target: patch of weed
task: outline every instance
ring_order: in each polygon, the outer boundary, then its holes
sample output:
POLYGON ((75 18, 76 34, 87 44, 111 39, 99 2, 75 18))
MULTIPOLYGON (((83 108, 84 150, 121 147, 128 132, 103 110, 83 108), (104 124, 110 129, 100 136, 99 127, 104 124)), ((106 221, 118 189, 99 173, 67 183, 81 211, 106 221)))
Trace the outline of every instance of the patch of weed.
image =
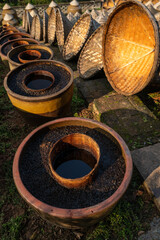
POLYGON ((12 218, 7 222, 2 224, 1 231, 1 240, 16 240, 20 238, 20 234, 21 230, 24 226, 24 221, 23 221, 25 217, 24 215, 20 216, 15 217, 17 218, 12 218))
POLYGON ((78 87, 74 87, 74 91, 72 99, 72 106, 71 104, 72 108, 72 111, 74 116, 78 116, 78 111, 80 111, 84 106, 85 108, 85 101, 81 96, 77 88, 78 87))

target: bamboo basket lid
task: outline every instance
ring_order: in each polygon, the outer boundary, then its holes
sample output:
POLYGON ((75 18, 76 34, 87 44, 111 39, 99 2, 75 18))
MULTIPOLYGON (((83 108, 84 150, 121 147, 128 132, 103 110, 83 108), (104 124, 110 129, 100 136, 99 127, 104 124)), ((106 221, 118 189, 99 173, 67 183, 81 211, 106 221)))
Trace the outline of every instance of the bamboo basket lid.
POLYGON ((48 15, 46 11, 44 11, 43 16, 43 39, 44 43, 47 43, 48 41, 48 15))
POLYGON ((63 48, 63 57, 65 60, 69 60, 73 58, 79 53, 87 39, 94 31, 95 29, 94 21, 91 16, 90 14, 83 14, 80 19, 76 22, 68 35, 63 48))
POLYGON ((91 14, 92 18, 95 19, 98 17, 98 12, 94 9, 93 9, 90 14, 91 14))
POLYGON ((93 33, 87 41, 80 54, 77 66, 77 68, 81 77, 85 79, 87 79, 93 76, 103 68, 102 53, 102 38, 104 26, 104 24, 103 24, 93 33))
POLYGON ((56 8, 52 8, 48 19, 48 42, 52 44, 52 42, 53 44, 55 40, 56 26, 56 13, 57 9, 56 8))
MULTIPOLYGON (((78 12, 77 11, 74 15, 74 18, 77 22, 78 20, 81 16, 82 15, 78 12)), ((89 12, 89 14, 90 14, 90 13, 89 12)))
POLYGON ((108 9, 109 9, 115 6, 115 1, 113 0, 106 0, 103 5, 103 8, 108 9))
POLYGON ((11 7, 7 2, 3 7, 2 9, 5 10, 11 9, 11 7))
POLYGON ((70 22, 75 23, 76 21, 72 13, 71 12, 67 14, 67 18, 70 22))
POLYGON ((30 11, 30 14, 32 18, 37 15, 37 11, 38 10, 34 9, 30 11))
POLYGON ((7 14, 9 13, 5 14, 4 19, 5 21, 9 21, 15 18, 14 17, 12 14, 7 14))
POLYGON ((26 12, 24 10, 22 20, 22 24, 23 30, 25 27, 25 23, 26 15, 25 17, 26 12))
POLYGON ((31 30, 32 20, 33 19, 31 15, 30 16, 30 12, 27 11, 25 15, 25 19, 26 17, 25 22, 25 30, 28 34, 31 30))
POLYGON ((31 3, 28 3, 25 8, 25 10, 31 10, 35 8, 31 3))
POLYGON ((36 28, 35 30, 36 26, 36 16, 34 16, 32 20, 31 30, 30 33, 32 38, 35 38, 35 34, 36 28))
POLYGON ((41 41, 43 37, 43 25, 41 17, 37 14, 35 17, 36 21, 35 19, 35 38, 36 40, 41 41))
POLYGON ((106 76, 108 80, 112 86, 118 93, 126 95, 132 95, 137 93, 143 89, 151 80, 154 74, 158 64, 159 42, 158 27, 153 16, 150 12, 142 3, 133 0, 120 4, 109 16, 107 22, 104 27, 103 40, 102 44, 103 54, 103 64, 106 76))
POLYGON ((157 3, 153 5, 156 10, 159 11, 160 11, 160 2, 158 1, 157 3))
POLYGON ((65 15, 64 15, 60 9, 57 9, 56 18, 56 36, 58 45, 60 52, 62 52, 64 44, 69 33, 72 28, 74 23, 69 21, 65 15))
POLYGON ((159 11, 155 9, 153 3, 150 1, 145 4, 145 5, 150 11, 153 15, 159 12, 159 11))

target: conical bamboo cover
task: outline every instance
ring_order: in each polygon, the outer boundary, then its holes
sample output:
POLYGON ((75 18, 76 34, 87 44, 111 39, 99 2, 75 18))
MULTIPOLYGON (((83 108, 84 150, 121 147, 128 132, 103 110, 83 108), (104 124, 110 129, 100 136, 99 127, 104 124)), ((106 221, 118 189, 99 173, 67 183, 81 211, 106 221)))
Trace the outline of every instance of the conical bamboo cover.
POLYGON ((49 16, 48 21, 48 42, 52 44, 53 42, 54 44, 56 33, 56 13, 57 9, 53 8, 52 9, 49 16))
POLYGON ((43 26, 41 17, 37 14, 35 17, 36 18, 35 25, 35 39, 39 41, 41 41, 43 37, 43 26))
POLYGON ((44 11, 43 18, 43 39, 44 43, 47 43, 48 41, 48 13, 47 15, 46 11, 44 11))
POLYGON ((77 68, 81 77, 85 79, 87 79, 93 76, 99 71, 103 68, 102 53, 102 38, 104 26, 104 24, 103 24, 93 33, 87 41, 82 50, 80 54, 77 66, 77 68))
POLYGON ((137 93, 143 89, 151 80, 154 74, 157 67, 158 62, 159 46, 159 40, 158 27, 156 23, 154 18, 150 12, 141 2, 133 1, 128 1, 116 7, 116 8, 109 16, 104 28, 103 39, 103 62, 105 73, 109 82, 116 91, 121 94, 128 95, 132 95, 137 93))
POLYGON ((94 21, 91 16, 90 14, 83 14, 81 17, 75 24, 71 30, 65 42, 63 50, 63 57, 65 60, 69 60, 76 56, 82 48, 84 44, 88 37, 92 34, 95 29, 93 22, 94 21))
POLYGON ((150 1, 145 4, 146 6, 150 11, 153 15, 157 13, 158 12, 154 7, 152 2, 150 1))
POLYGON ((66 16, 62 13, 60 9, 57 9, 56 20, 56 36, 58 45, 60 52, 62 52, 65 41, 69 33, 73 26, 73 23, 68 20, 66 16))
POLYGON ((36 24, 36 16, 34 16, 32 20, 31 31, 30 33, 32 38, 35 38, 36 24))

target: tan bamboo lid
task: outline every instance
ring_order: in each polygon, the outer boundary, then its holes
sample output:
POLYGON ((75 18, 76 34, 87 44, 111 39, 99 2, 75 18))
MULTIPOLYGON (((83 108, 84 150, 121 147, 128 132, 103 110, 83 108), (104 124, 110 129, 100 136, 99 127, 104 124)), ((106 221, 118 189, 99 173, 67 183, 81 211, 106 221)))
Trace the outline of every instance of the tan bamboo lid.
POLYGON ((103 46, 103 62, 105 73, 109 82, 116 91, 121 94, 128 95, 132 95, 137 93, 143 89, 151 80, 154 74, 157 67, 158 62, 159 46, 159 40, 158 27, 153 16, 147 8, 142 3, 132 0, 123 3, 116 7, 113 11, 109 16, 104 28, 103 39, 102 48, 103 46))

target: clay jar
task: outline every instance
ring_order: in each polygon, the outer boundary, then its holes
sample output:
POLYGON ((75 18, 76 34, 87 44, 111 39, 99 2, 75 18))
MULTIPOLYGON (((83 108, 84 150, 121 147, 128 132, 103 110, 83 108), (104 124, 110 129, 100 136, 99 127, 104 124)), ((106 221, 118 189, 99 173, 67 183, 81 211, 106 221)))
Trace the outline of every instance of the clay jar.
POLYGON ((84 134, 76 133, 75 134, 71 134, 64 137, 55 143, 49 154, 49 165, 54 178, 55 178, 58 183, 63 186, 69 188, 80 188, 92 182, 92 178, 94 177, 97 172, 99 163, 100 155, 100 150, 98 144, 90 137, 84 134), (56 171, 56 168, 69 161, 78 161, 80 160, 89 166, 90 166, 91 170, 89 173, 81 177, 73 179, 60 176, 56 171))
MULTIPOLYGON (((45 124, 40 126, 30 133, 23 141, 16 152, 13 164, 13 175, 14 181, 18 191, 25 201, 45 219, 53 224, 58 225, 62 227, 76 229, 81 228, 85 228, 94 224, 101 220, 110 213, 125 192, 128 186, 131 179, 133 166, 131 156, 128 148, 122 138, 112 129, 104 124, 92 120, 81 118, 77 118, 63 118, 48 122, 45 124), (45 132, 43 131, 50 132, 58 129, 62 127, 87 127, 91 131, 95 129, 104 134, 116 144, 120 150, 124 160, 125 164, 125 171, 124 176, 120 185, 116 191, 109 197, 103 201, 91 206, 82 208, 74 208, 74 209, 63 207, 60 208, 42 201, 42 200, 35 196, 34 192, 31 192, 29 188, 25 184, 24 177, 22 175, 22 169, 20 169, 26 159, 25 160, 24 155, 28 149, 35 137, 41 136, 41 134, 45 132)), ((31 153, 34 157, 34 152, 31 153)), ((26 160, 30 162, 29 158, 26 160)), ((28 163, 26 167, 27 170, 28 163)), ((35 168, 35 173, 37 170, 35 168)), ((93 153, 96 154, 96 151, 93 153)), ((62 187, 62 191, 64 190, 62 187)))
POLYGON ((22 45, 28 45, 30 44, 26 41, 20 40, 19 41, 12 43, 12 48, 15 48, 22 45))
POLYGON ((35 50, 28 50, 24 51, 18 54, 18 58, 21 63, 26 63, 31 61, 38 60, 41 58, 41 53, 39 51, 35 50))

